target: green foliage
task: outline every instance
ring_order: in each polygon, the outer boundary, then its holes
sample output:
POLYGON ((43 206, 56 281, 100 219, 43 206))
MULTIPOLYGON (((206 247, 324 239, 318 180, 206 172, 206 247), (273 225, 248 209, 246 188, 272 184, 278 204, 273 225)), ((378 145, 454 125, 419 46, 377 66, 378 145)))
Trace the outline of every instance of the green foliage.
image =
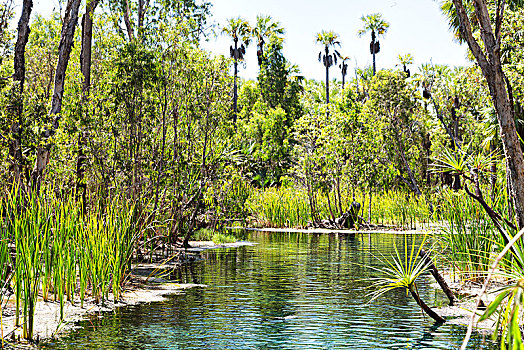
POLYGON ((115 198, 105 213, 95 211, 84 213, 72 196, 59 198, 52 192, 46 193, 46 197, 22 196, 16 187, 0 199, 1 214, 0 225, 2 236, 0 243, 0 257, 3 261, 2 270, 2 289, 10 285, 14 288, 16 309, 16 325, 22 325, 24 338, 32 340, 35 308, 39 293, 46 302, 52 292, 54 299, 60 303, 60 316, 62 320, 65 300, 74 304, 78 295, 82 306, 88 292, 97 303, 107 299, 111 290, 115 300, 119 300, 122 286, 125 280, 136 240, 139 235, 135 226, 135 207, 120 198, 115 198), (9 255, 13 243, 13 257, 9 255))
POLYGON ((226 234, 203 228, 195 232, 193 239, 196 241, 211 241, 218 245, 226 243, 234 243, 238 240, 232 235, 226 234))
POLYGON ((408 245, 408 236, 404 234, 404 250, 400 253, 394 240, 394 245, 395 255, 391 257, 386 257, 382 256, 381 259, 385 266, 381 268, 369 267, 382 273, 384 277, 375 278, 372 287, 374 290, 371 294, 371 301, 379 297, 392 290, 405 287, 406 291, 416 289, 416 279, 425 272, 428 266, 428 261, 419 258, 420 251, 422 250, 427 237, 425 236, 422 242, 417 246, 414 239, 408 245))

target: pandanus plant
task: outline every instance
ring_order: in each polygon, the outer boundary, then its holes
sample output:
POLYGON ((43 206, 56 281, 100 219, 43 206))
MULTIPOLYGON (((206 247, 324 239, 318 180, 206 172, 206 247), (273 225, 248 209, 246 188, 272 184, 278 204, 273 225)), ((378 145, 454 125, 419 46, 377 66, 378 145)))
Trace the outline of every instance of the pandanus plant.
POLYGON ((377 74, 376 73, 376 54, 380 52, 380 43, 377 37, 386 33, 389 27, 389 23, 385 21, 380 13, 375 13, 370 15, 362 16, 361 19, 364 23, 364 27, 357 32, 360 37, 369 32, 371 32, 370 52, 373 57, 373 75, 377 74))
POLYGON ((331 31, 324 31, 317 33, 316 42, 324 47, 324 50, 319 52, 318 58, 319 62, 322 62, 325 67, 326 71, 326 103, 329 104, 329 68, 335 64, 337 64, 337 59, 341 57, 340 53, 336 50, 335 51, 335 46, 340 46, 339 35, 331 31), (333 53, 330 52, 330 49, 333 49, 333 53))
POLYGON ((383 277, 373 278, 374 284, 370 287, 376 289, 371 294, 371 302, 390 291, 398 288, 405 289, 414 299, 424 312, 438 323, 443 323, 446 321, 428 306, 420 297, 416 282, 417 278, 427 271, 433 262, 428 258, 423 258, 423 246, 426 239, 426 235, 418 247, 414 239, 411 244, 408 244, 408 236, 404 234, 404 249, 400 252, 395 242, 394 245, 395 255, 390 258, 383 257, 384 267, 369 267, 384 275, 383 277))
POLYGON ((234 61, 234 78, 233 101, 233 121, 236 125, 237 113, 237 101, 238 97, 237 90, 238 63, 243 61, 246 51, 246 49, 250 43, 252 30, 248 22, 239 17, 237 18, 232 18, 227 20, 227 25, 222 28, 222 33, 230 36, 233 40, 235 46, 230 46, 230 56, 234 61))

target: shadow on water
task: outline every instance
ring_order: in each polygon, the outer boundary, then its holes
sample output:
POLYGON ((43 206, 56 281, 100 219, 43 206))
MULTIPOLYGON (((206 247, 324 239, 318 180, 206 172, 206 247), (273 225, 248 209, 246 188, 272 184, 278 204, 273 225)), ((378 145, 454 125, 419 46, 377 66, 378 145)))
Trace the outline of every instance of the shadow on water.
MULTIPOLYGON (((422 314, 415 302, 403 290, 393 291, 369 304, 369 288, 376 273, 365 266, 380 266, 381 262, 376 257, 382 254, 387 256, 393 253, 394 241, 400 249, 404 243, 403 235, 316 235, 300 233, 259 233, 250 234, 248 239, 260 243, 254 246, 225 250, 208 250, 202 253, 205 259, 184 267, 172 275, 178 282, 204 284, 210 287, 190 290, 183 294, 169 297, 166 301, 123 308, 102 318, 94 316, 80 324, 82 328, 59 340, 41 345, 45 349, 369 349, 459 349, 466 328, 447 324, 438 326, 422 314)), ((424 300, 431 304, 440 303, 446 298, 430 286, 430 275, 423 277, 419 288, 424 300)), ((477 334, 471 343, 471 349, 496 349, 496 346, 477 334)), ((418 236, 409 236, 408 245, 412 239, 421 240, 418 236)))

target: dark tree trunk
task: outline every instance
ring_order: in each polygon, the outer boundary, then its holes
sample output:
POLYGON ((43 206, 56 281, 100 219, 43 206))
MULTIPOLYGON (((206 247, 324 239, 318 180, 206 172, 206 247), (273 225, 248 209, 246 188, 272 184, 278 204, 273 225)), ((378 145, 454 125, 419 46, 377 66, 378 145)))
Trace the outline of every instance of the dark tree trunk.
POLYGON ((233 122, 236 128, 237 114, 237 97, 238 99, 237 90, 237 85, 238 65, 237 59, 238 49, 238 41, 236 38, 234 41, 235 45, 234 52, 234 81, 233 102, 233 122))
POLYGON ((23 157, 21 147, 21 119, 23 112, 23 93, 25 77, 25 50, 30 31, 29 22, 33 4, 33 0, 23 0, 22 13, 18 25, 18 29, 17 40, 15 45, 14 60, 14 73, 13 78, 18 84, 19 101, 15 112, 16 114, 10 130, 12 139, 9 145, 9 154, 12 159, 12 171, 14 176, 14 180, 23 190, 22 173, 22 161, 23 157))
MULTIPOLYGON (((455 150, 459 146, 454 144, 457 142, 460 142, 459 131, 459 119, 456 113, 456 109, 453 107, 451 110, 451 115, 453 123, 453 131, 454 139, 455 141, 452 140, 452 149, 455 150)), ((459 174, 455 174, 454 177, 453 186, 453 190, 457 191, 461 189, 462 188, 459 174)))
MULTIPOLYGON (((495 205, 493 204, 495 200, 497 189, 497 164, 496 160, 492 159, 491 161, 490 170, 490 190, 491 206, 495 205)), ((492 157, 495 152, 496 152, 496 147, 493 139, 490 143, 490 152, 492 157)))
MULTIPOLYGON (((61 32, 58 61, 55 73, 54 90, 51 103, 50 115, 53 119, 52 128, 44 131, 44 142, 55 133, 59 126, 66 71, 69 60, 74 38, 74 33, 78 20, 78 13, 81 0, 68 0, 61 32)), ((31 175, 32 185, 38 195, 43 173, 49 161, 50 145, 38 145, 35 166, 31 175)))
MULTIPOLYGON (((82 19, 82 35, 80 60, 81 70, 84 78, 83 83, 83 94, 82 99, 84 106, 86 106, 89 99, 89 94, 91 82, 91 70, 93 18, 95 10, 100 0, 90 0, 86 6, 86 11, 82 19)), ((87 148, 87 131, 83 125, 79 135, 78 141, 79 153, 78 151, 76 166, 76 175, 77 179, 76 184, 76 195, 82 197, 82 202, 85 210, 86 200, 86 194, 87 186, 85 182, 85 164, 87 157, 84 150, 87 148)), ((88 107, 84 107, 86 115, 88 107)))
POLYGON ((424 260, 430 272, 433 276, 443 291, 449 299, 449 305, 452 306, 454 305, 455 299, 454 293, 452 291, 449 287, 447 283, 438 270, 427 253, 422 249, 419 254, 422 259, 424 260))
POLYGON ((437 322, 439 323, 443 323, 446 321, 442 317, 435 312, 427 305, 421 300, 419 296, 414 287, 415 286, 411 286, 409 289, 410 293, 417 303, 421 308, 424 312, 437 322))
POLYGON ((376 35, 374 31, 373 30, 371 34, 372 36, 372 48, 373 66, 373 76, 375 76, 376 72, 376 54, 375 49, 376 35))
POLYGON ((328 105, 329 103, 329 53, 327 45, 325 48, 325 62, 324 62, 326 69, 326 101, 328 105))
POLYGON ((496 9, 495 30, 493 30, 486 0, 474 0, 475 15, 478 20, 483 46, 476 40, 471 29, 471 24, 462 0, 452 0, 459 18, 461 35, 466 40, 471 51, 478 63, 487 82, 497 115, 500 128, 500 134, 503 145, 509 176, 508 186, 511 192, 515 212, 515 216, 519 229, 524 228, 524 161, 521 146, 518 138, 515 123, 513 106, 507 88, 500 58, 501 32, 505 2, 497 2, 496 9))
POLYGON ((125 7, 123 12, 124 22, 125 23, 129 41, 132 41, 134 38, 134 33, 131 21, 130 19, 131 13, 129 5, 129 0, 125 0, 125 7))

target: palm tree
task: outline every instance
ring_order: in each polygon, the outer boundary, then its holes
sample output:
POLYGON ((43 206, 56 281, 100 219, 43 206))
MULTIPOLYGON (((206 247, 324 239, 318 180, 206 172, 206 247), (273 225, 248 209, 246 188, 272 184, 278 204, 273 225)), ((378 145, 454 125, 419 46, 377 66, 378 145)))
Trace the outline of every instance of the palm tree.
POLYGON ((318 58, 319 62, 322 62, 326 69, 326 103, 329 104, 329 68, 337 63, 337 59, 341 57, 340 53, 334 49, 335 46, 340 46, 340 42, 338 41, 339 35, 331 31, 327 31, 323 30, 323 31, 317 34, 316 42, 324 46, 324 51, 320 51, 318 58), (333 49, 333 53, 330 53, 330 48, 334 48, 333 49))
POLYGON ((256 24, 252 31, 253 36, 257 39, 257 49, 258 65, 261 66, 263 59, 263 52, 265 40, 273 36, 279 37, 280 38, 285 32, 284 28, 280 26, 280 22, 273 22, 271 16, 257 15, 256 24))
POLYGON ((234 79, 233 112, 234 110, 233 121, 236 125, 237 113, 237 98, 238 100, 237 89, 238 61, 244 61, 244 56, 246 52, 246 49, 250 42, 252 29, 247 21, 239 17, 237 18, 231 18, 227 20, 227 25, 222 28, 222 33, 231 37, 234 43, 234 47, 230 45, 230 57, 234 59, 234 79))
POLYGON ((413 63, 413 58, 411 54, 407 54, 403 56, 401 55, 398 56, 399 63, 398 66, 402 66, 404 72, 408 78, 411 76, 409 68, 407 68, 407 66, 413 63))
POLYGON ((371 32, 371 36, 370 51, 373 56, 373 75, 377 74, 376 73, 376 62, 375 55, 380 52, 380 44, 377 38, 380 35, 384 35, 387 31, 389 27, 389 23, 385 21, 380 13, 374 13, 366 16, 362 16, 361 19, 364 23, 364 27, 357 32, 360 37, 369 32, 371 32))
MULTIPOLYGON (((455 7, 452 0, 443 0, 440 5, 441 10, 448 20, 449 29, 453 34, 456 40, 460 43, 464 43, 465 40, 460 31, 460 21, 455 7)), ((472 19, 471 23, 473 32, 475 32, 479 29, 474 7, 473 2, 465 2, 464 4, 465 10, 468 16, 472 19)))
POLYGON ((342 80, 342 89, 344 89, 345 83, 345 76, 347 75, 347 71, 348 65, 349 64, 345 63, 351 59, 347 56, 343 57, 341 57, 341 61, 342 60, 339 66, 340 70, 341 68, 342 80))

